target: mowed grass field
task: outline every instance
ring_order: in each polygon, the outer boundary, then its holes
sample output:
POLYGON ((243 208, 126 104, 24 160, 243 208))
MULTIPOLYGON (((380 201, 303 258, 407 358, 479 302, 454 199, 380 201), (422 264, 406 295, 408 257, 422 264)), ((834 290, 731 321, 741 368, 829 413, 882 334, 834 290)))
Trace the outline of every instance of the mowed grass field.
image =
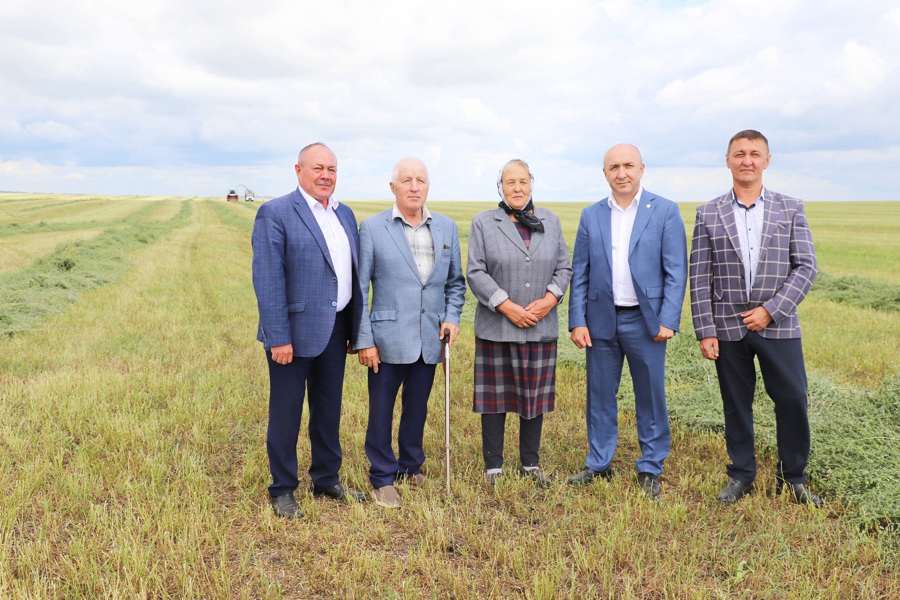
MULTIPOLYGON (((826 510, 810 510, 773 495, 774 433, 771 404, 760 388, 756 413, 760 470, 756 492, 731 508, 718 505, 713 497, 725 480, 721 408, 714 370, 697 352, 686 302, 681 334, 670 343, 667 360, 673 438, 659 502, 646 500, 635 484, 634 461, 638 456, 630 381, 620 391, 620 439, 613 481, 571 490, 563 481, 583 465, 586 449, 583 354, 561 338, 557 410, 546 418, 541 462, 556 484, 544 492, 512 475, 493 491, 483 485, 479 419, 471 412, 474 300, 469 293, 461 334, 452 356, 453 494, 443 488, 443 376, 437 375, 425 437, 427 486, 424 490, 401 489, 403 508, 388 512, 369 503, 348 506, 297 492, 305 519, 292 523, 274 517, 267 501, 268 470, 265 449, 268 383, 263 351, 255 339, 257 312, 250 278, 252 222, 259 205, 198 198, 136 198, 0 194, 0 564, 0 598, 900 598, 900 379, 898 375, 900 203, 808 203, 807 208, 820 259, 821 280, 801 307, 806 361, 810 373, 811 485, 828 501, 826 510)), ((369 491, 364 443, 367 409, 365 371, 348 356, 342 428, 344 479, 355 488, 369 491)), ((428 203, 459 222, 464 261, 469 219, 491 203, 428 203)), ((570 252, 582 204, 552 204, 565 226, 570 252)), ((516 471, 518 425, 509 419, 506 470, 516 471)), ((348 202, 360 220, 391 205, 387 202, 348 202)), ((304 427, 300 440, 301 486, 306 485, 309 447, 304 427)), ((690 235, 695 204, 681 208, 690 235)))

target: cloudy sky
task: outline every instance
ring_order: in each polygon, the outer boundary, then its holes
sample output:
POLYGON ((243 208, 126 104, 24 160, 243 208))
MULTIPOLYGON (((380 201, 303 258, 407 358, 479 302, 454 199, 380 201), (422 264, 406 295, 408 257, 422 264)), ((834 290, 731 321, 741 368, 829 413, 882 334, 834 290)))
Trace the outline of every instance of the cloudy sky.
POLYGON ((728 138, 739 129, 757 128, 769 136, 773 160, 765 179, 770 188, 811 200, 900 199, 900 9, 895 0, 736 0, 374 1, 118 0, 2 0, 0 10, 0 190, 145 195, 220 195, 240 183, 267 197, 284 194, 297 184, 292 170, 299 147, 320 139, 336 150, 340 173, 337 194, 340 199, 389 198, 389 170, 399 158, 412 154, 424 159, 431 169, 431 200, 495 200, 495 172, 510 157, 527 159, 536 177, 535 200, 590 201, 609 194, 600 169, 603 152, 616 142, 633 142, 644 152, 646 187, 676 200, 705 201, 731 186, 723 155, 728 138))

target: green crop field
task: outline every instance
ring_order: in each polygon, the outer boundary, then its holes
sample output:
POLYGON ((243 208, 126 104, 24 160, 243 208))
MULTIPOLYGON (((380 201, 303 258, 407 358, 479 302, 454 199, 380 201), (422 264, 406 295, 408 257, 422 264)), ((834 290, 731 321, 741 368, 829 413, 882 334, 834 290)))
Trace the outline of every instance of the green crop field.
MULTIPOLYGON (((584 465, 584 356, 564 336, 560 342, 557 411, 546 417, 541 462, 556 484, 542 491, 513 475, 492 491, 483 484, 479 419, 471 412, 474 302, 470 293, 452 360, 453 492, 443 487, 443 376, 437 375, 426 432, 426 489, 401 488, 403 507, 396 511, 316 500, 302 488, 297 496, 306 518, 294 523, 275 518, 267 502, 268 469, 265 448, 268 383, 263 351, 255 339, 257 314, 250 276, 250 233, 258 204, 207 199, 0 194, 0 598, 860 598, 900 598, 900 280, 900 203, 808 203, 807 209, 820 261, 820 277, 800 311, 810 378, 811 485, 828 502, 824 511, 798 506, 774 495, 774 427, 772 406, 760 387, 756 413, 761 470, 755 494, 728 508, 713 499, 726 478, 721 406, 713 366, 699 356, 686 301, 681 333, 668 346, 667 375, 673 438, 659 502, 647 501, 637 487, 633 464, 638 454, 630 382, 622 382, 616 478, 581 489, 569 489, 563 480, 584 465)), ((367 412, 365 371, 351 355, 347 366, 342 433, 345 481, 368 492, 364 441, 367 412)), ((470 218, 491 204, 432 202, 429 206, 459 222, 464 258, 470 218)), ((582 205, 556 204, 571 249, 582 205)), ((360 220, 390 205, 386 202, 347 201, 360 220)), ((507 471, 516 469, 518 427, 507 427, 507 471)), ((301 486, 306 485, 309 445, 303 427, 300 440, 301 486)), ((684 204, 681 210, 690 235, 695 205, 684 204)))

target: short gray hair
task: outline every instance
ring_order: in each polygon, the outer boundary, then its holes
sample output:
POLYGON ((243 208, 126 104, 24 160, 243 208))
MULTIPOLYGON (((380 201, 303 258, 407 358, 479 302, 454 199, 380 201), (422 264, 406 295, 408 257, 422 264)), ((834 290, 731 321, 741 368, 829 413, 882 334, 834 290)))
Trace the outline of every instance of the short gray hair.
POLYGON ((430 180, 430 177, 427 166, 422 160, 416 157, 405 157, 397 162, 394 166, 392 170, 391 179, 391 183, 396 184, 399 177, 399 168, 402 163, 409 160, 414 160, 419 162, 423 166, 425 170, 426 178, 430 180))

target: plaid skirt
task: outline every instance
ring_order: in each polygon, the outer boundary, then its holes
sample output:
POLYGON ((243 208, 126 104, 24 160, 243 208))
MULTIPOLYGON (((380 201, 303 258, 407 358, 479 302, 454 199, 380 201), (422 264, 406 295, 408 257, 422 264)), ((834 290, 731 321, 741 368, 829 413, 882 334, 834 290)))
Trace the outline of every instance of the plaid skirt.
POLYGON ((516 343, 484 340, 476 337, 474 376, 474 395, 473 410, 477 413, 518 413, 522 418, 530 419, 555 409, 555 377, 557 350, 557 341, 516 343))

